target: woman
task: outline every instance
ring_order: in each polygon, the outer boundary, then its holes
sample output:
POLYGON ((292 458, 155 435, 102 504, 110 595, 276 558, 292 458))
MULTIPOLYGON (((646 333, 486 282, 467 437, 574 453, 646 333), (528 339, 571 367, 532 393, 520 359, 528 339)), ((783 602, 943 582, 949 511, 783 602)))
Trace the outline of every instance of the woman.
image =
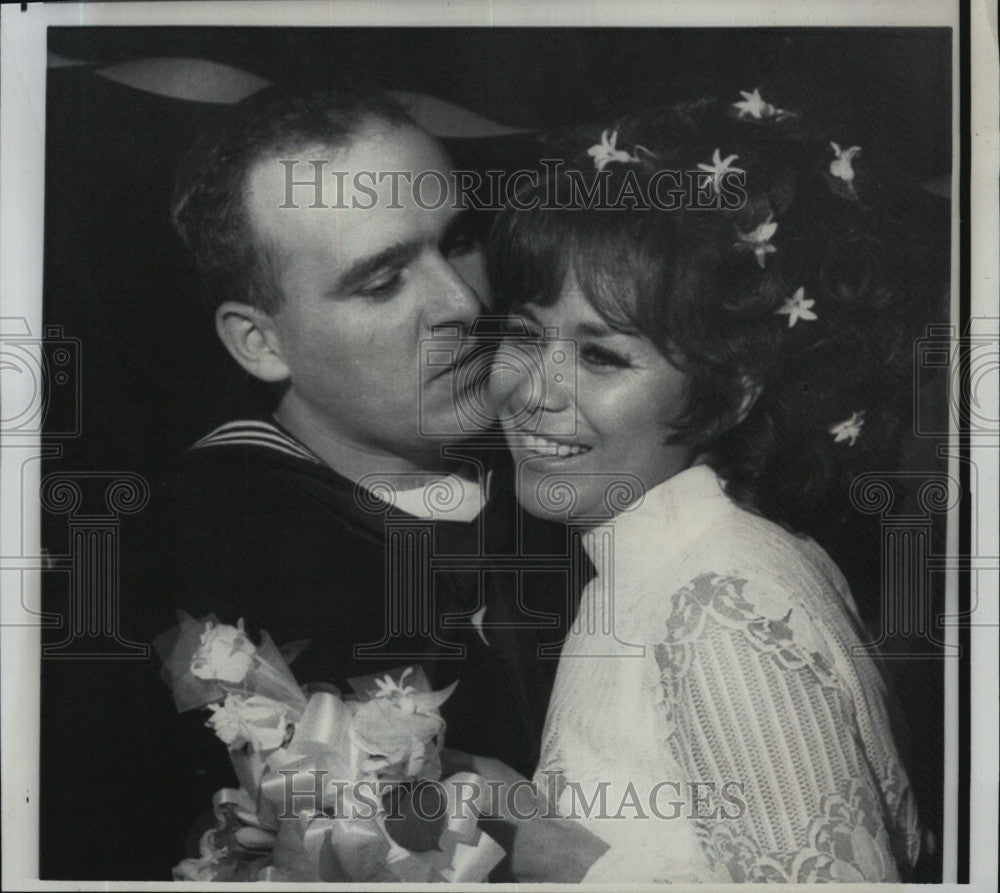
MULTIPOLYGON (((925 318, 913 301, 935 287, 914 265, 874 200, 876 173, 863 164, 859 147, 808 139, 801 118, 765 102, 756 91, 730 106, 704 103, 621 124, 592 145, 578 144, 579 162, 552 173, 499 216, 492 243, 492 281, 519 334, 499 351, 494 380, 507 437, 519 471, 519 499, 532 514, 563 520, 577 530, 595 570, 562 653, 535 780, 551 814, 578 819, 610 848, 589 869, 585 881, 894 881, 905 875, 918 855, 919 835, 913 797, 895 745, 883 679, 862 643, 868 641, 844 577, 822 548, 802 534, 830 516, 857 469, 881 461, 899 421, 892 406, 906 391, 912 318, 925 318), (528 374, 532 349, 545 356, 540 375, 528 374)), ((530 822, 519 833, 528 844, 544 822, 530 822)))

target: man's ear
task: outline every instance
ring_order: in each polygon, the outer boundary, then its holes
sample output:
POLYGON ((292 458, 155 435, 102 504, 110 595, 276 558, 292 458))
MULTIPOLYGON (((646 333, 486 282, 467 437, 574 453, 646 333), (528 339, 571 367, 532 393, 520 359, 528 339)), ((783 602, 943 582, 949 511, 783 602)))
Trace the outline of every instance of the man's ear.
POLYGON ((216 330, 225 347, 241 367, 256 378, 266 382, 281 382, 289 377, 290 372, 282 357, 281 348, 270 316, 250 305, 238 302, 225 302, 219 306, 215 314, 216 330))

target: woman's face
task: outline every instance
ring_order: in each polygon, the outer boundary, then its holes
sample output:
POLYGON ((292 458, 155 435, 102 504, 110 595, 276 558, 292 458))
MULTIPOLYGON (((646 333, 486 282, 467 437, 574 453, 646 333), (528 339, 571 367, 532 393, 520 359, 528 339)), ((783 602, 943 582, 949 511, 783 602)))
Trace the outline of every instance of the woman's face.
POLYGON ((567 278, 556 301, 546 307, 531 302, 511 311, 523 319, 532 338, 512 338, 498 349, 492 380, 493 394, 518 471, 518 499, 534 515, 560 520, 607 519, 663 481, 687 468, 693 451, 685 445, 664 443, 672 431, 670 424, 684 409, 688 377, 674 366, 645 337, 623 333, 611 328, 593 307, 572 277, 567 278))

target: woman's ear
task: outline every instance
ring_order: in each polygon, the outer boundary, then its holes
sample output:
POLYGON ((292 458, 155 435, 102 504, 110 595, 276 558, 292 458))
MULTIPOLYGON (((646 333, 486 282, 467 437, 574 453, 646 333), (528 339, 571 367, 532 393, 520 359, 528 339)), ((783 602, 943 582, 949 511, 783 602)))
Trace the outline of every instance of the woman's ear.
POLYGON ((251 305, 237 302, 224 302, 217 310, 215 316, 216 330, 225 347, 241 367, 256 378, 266 382, 274 383, 283 381, 289 377, 290 372, 282 357, 281 347, 270 316, 251 305))

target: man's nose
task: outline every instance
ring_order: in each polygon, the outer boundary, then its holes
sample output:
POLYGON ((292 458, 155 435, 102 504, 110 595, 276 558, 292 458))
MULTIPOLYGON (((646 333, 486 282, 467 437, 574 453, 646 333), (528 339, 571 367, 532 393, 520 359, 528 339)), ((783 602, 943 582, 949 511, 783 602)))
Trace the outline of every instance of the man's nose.
POLYGON ((433 326, 448 323, 460 323, 466 328, 471 325, 474 319, 486 310, 479 295, 447 259, 440 257, 435 259, 434 294, 431 298, 432 309, 430 322, 433 326))

